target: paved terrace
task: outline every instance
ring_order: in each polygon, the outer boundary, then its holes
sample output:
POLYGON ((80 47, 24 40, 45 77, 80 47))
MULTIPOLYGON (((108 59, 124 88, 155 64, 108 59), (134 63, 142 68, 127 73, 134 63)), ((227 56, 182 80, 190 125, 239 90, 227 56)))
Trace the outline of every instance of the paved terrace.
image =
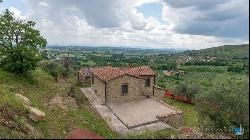
POLYGON ((120 104, 108 104, 108 105, 114 113, 123 123, 125 125, 129 128, 133 128, 147 124, 158 122, 161 121, 156 117, 159 116, 168 116, 166 115, 173 113, 173 114, 177 111, 159 102, 152 98, 145 98, 147 99, 138 100, 131 102, 120 104))
POLYGON ((148 130, 155 131, 164 129, 168 128, 172 128, 170 126, 165 123, 161 122, 157 117, 158 116, 171 114, 176 112, 175 108, 172 107, 158 101, 152 98, 149 98, 136 101, 127 103, 119 104, 110 104, 106 105, 102 104, 100 99, 94 93, 91 88, 82 88, 81 91, 88 99, 91 104, 98 112, 101 116, 106 122, 112 130, 117 132, 118 133, 123 135, 130 134, 139 134, 143 132, 147 129, 148 130))

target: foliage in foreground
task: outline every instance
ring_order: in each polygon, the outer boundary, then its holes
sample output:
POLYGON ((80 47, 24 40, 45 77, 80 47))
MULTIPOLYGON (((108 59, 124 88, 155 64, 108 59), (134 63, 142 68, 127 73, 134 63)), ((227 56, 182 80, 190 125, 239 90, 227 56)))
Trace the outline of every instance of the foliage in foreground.
POLYGON ((35 22, 16 18, 13 13, 12 13, 8 10, 7 10, 2 14, 0 16, 0 63, 5 70, 13 73, 17 75, 25 75, 36 68, 36 64, 39 60, 40 56, 38 49, 40 48, 44 48, 45 47, 47 43, 45 39, 41 36, 39 31, 35 29, 34 30, 35 22))
POLYGON ((47 60, 39 62, 39 64, 38 64, 41 68, 43 70, 46 72, 48 72, 55 80, 56 82, 58 77, 61 73, 62 69, 61 65, 59 65, 59 63, 53 61, 47 60))
POLYGON ((246 83, 239 85, 234 84, 230 83, 230 84, 226 86, 221 84, 219 84, 216 86, 210 91, 206 93, 199 95, 197 101, 197 110, 199 113, 201 125, 204 129, 208 128, 214 132, 222 131, 228 134, 234 134, 233 129, 233 128, 240 127, 240 125, 244 128, 245 132, 243 137, 246 138, 248 137, 249 129, 249 88, 248 83, 246 83))
POLYGON ((198 86, 193 85, 184 83, 179 83, 181 84, 177 85, 174 91, 174 94, 182 96, 185 96, 190 99, 194 99, 196 94, 198 94, 200 90, 198 86))

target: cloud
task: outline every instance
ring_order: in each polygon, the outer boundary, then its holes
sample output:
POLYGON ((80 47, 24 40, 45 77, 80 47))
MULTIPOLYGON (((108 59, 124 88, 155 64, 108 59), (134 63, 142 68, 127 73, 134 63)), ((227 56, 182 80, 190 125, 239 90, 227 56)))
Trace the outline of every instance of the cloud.
POLYGON ((47 18, 49 18, 55 22, 61 21, 62 16, 69 16, 73 14, 72 12, 77 11, 78 16, 85 19, 87 23, 88 23, 98 28, 110 28, 119 26, 119 20, 115 10, 121 6, 121 2, 118 0, 90 0, 92 1, 78 0, 40 0, 40 2, 38 5, 37 1, 31 0, 26 0, 27 2, 33 10, 32 13, 34 17, 44 16, 42 15, 46 14, 47 18), (40 13, 42 12, 46 12, 44 14, 40 13))
POLYGON ((45 2, 43 1, 39 3, 42 7, 43 6, 48 7, 48 4, 45 2))
POLYGON ((187 0, 189 1, 185 0, 163 0, 164 2, 168 4, 172 7, 175 8, 179 8, 194 7, 200 10, 205 10, 210 9, 218 5, 219 4, 221 4, 226 2, 229 0, 218 0, 214 1, 208 0, 187 0))
POLYGON ((22 15, 22 11, 19 10, 14 7, 10 7, 9 9, 11 13, 12 12, 16 18, 23 19, 25 19, 28 18, 22 15))
POLYGON ((174 25, 173 30, 179 33, 191 34, 196 35, 205 35, 222 37, 229 38, 240 38, 247 39, 249 36, 249 0, 219 0, 215 1, 203 0, 164 0, 165 5, 164 9, 163 14, 164 19, 174 25))
MULTIPOLYGON (((15 7, 16 11, 19 15, 24 16, 36 22, 36 26, 47 40, 49 44, 70 45, 102 45, 135 46, 140 46, 152 48, 185 48, 198 49, 227 44, 239 44, 248 42, 248 39, 244 39, 247 33, 242 23, 246 13, 243 13, 250 8, 243 6, 245 1, 241 0, 219 0, 215 2, 204 0, 201 2, 194 0, 190 0, 190 3, 180 0, 170 0, 166 1, 162 0, 112 0, 93 0, 89 1, 77 0, 23 0, 28 5, 23 9, 29 9, 27 15, 23 15, 22 10, 15 7), (162 17, 165 22, 160 22, 154 17, 145 17, 143 13, 139 12, 136 7, 152 3, 160 3, 164 5, 162 11, 162 17)), ((244 19, 249 20, 248 17, 244 19)))

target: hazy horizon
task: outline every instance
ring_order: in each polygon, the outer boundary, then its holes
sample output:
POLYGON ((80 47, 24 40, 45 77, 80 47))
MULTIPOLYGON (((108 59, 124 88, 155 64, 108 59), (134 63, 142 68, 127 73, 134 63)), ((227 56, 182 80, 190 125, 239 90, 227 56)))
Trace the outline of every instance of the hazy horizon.
MULTIPOLYGON (((61 47, 108 47, 109 49, 109 47, 113 48, 111 47, 116 48, 124 48, 139 49, 152 49, 167 50, 179 50, 183 51, 188 50, 201 50, 203 49, 198 49, 182 48, 153 48, 152 46, 152 48, 140 46, 125 46, 119 45, 121 46, 117 45, 61 45, 53 44, 49 44, 46 46, 52 48, 56 46, 61 47)), ((244 43, 242 44, 229 44, 219 45, 222 46, 237 45, 249 45, 249 43, 244 43)), ((207 47, 209 48, 220 47, 218 46, 213 46, 211 47, 207 47)), ((206 49, 208 48, 203 48, 206 49)))

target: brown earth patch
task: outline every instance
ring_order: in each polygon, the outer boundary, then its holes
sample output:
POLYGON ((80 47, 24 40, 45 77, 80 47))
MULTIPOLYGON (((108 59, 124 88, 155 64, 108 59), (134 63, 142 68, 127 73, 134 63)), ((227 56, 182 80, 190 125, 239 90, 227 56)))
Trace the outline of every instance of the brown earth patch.
POLYGON ((1 111, 0 118, 0 125, 2 125, 12 130, 24 133, 24 134, 28 134, 29 130, 28 128, 20 123, 17 123, 16 120, 20 118, 17 118, 21 116, 27 117, 27 113, 26 112, 22 110, 18 110, 11 107, 11 106, 7 104, 5 105, 0 107, 0 113, 1 111))

